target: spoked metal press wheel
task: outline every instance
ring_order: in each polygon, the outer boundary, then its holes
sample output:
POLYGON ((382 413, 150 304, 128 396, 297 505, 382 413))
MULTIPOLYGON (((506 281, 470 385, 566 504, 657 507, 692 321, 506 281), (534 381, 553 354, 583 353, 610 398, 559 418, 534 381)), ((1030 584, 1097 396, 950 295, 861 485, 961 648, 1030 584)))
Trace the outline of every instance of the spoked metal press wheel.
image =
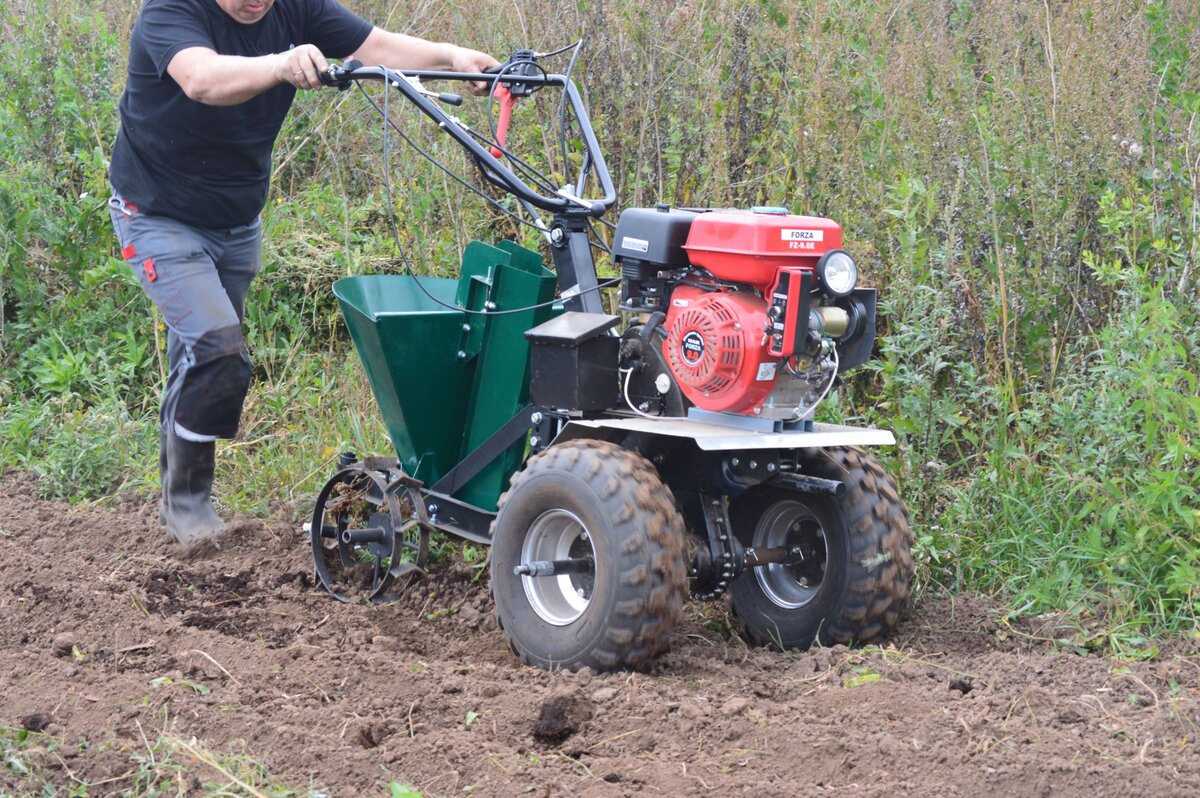
POLYGON ((498 620, 514 652, 529 664, 544 668, 612 670, 619 668, 644 668, 668 648, 670 632, 679 619, 687 592, 684 555, 684 525, 671 496, 651 463, 637 453, 603 441, 579 440, 559 444, 531 458, 502 498, 492 529, 491 583, 498 620))
POLYGON ((323 488, 316 502, 310 528, 310 535, 315 570, 322 585, 343 602, 365 597, 376 604, 396 600, 401 592, 392 590, 399 578, 421 572, 425 567, 428 551, 428 532, 420 525, 413 510, 417 497, 411 497, 406 488, 398 484, 388 485, 384 473, 357 463, 337 472, 323 488))
POLYGON ((802 492, 791 488, 765 485, 748 491, 730 502, 730 520, 735 533, 744 545, 764 549, 784 547, 791 551, 787 561, 748 569, 733 582, 729 591, 734 613, 743 621, 747 637, 754 642, 779 648, 805 648, 817 641, 824 645, 876 642, 893 629, 906 600, 913 569, 911 550, 913 539, 905 509, 890 477, 875 458, 856 448, 836 448, 817 451, 802 463, 802 473, 843 483, 844 492, 837 496, 802 492))

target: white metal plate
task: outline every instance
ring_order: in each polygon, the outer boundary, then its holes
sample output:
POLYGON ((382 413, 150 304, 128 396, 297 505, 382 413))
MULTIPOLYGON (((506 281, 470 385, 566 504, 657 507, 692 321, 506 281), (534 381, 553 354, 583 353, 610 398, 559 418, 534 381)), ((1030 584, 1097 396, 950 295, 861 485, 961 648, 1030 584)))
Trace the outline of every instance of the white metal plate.
POLYGON ((630 418, 583 419, 571 420, 559 435, 559 440, 583 437, 577 433, 572 434, 572 427, 585 427, 595 429, 608 429, 694 439, 701 450, 714 451, 761 449, 827 448, 842 446, 886 446, 896 444, 892 431, 816 423, 814 431, 791 431, 779 433, 753 432, 681 418, 630 418))

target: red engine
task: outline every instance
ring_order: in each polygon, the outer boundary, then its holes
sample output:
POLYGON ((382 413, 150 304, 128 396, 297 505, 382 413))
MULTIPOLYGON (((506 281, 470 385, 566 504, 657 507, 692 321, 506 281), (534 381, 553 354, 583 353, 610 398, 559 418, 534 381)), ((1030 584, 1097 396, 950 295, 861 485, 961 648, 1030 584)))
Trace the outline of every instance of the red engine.
MULTIPOLYGON (((868 324, 873 341, 874 292, 870 292, 868 309, 855 289, 856 266, 841 248, 841 227, 828 219, 787 214, 780 209, 698 212, 660 208, 630 210, 623 214, 616 233, 614 255, 623 272, 622 308, 626 310, 665 314, 662 356, 678 387, 690 403, 703 410, 790 420, 804 416, 838 372, 838 346, 860 339, 868 324)), ((861 345, 850 356, 865 361, 861 345)))

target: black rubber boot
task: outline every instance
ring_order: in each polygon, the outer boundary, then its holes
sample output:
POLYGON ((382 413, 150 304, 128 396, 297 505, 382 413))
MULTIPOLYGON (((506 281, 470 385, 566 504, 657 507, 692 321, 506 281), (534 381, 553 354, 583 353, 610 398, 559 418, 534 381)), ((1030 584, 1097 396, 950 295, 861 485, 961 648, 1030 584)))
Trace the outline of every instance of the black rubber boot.
POLYGON ((162 515, 169 539, 186 546, 217 537, 225 529, 225 525, 215 511, 210 500, 215 467, 215 442, 194 442, 183 439, 171 432, 164 431, 163 438, 165 458, 160 456, 160 467, 166 463, 163 486, 162 515))
POLYGON ((159 525, 165 527, 167 523, 167 516, 168 474, 167 445, 168 433, 160 423, 160 446, 159 461, 161 496, 159 514, 159 525))

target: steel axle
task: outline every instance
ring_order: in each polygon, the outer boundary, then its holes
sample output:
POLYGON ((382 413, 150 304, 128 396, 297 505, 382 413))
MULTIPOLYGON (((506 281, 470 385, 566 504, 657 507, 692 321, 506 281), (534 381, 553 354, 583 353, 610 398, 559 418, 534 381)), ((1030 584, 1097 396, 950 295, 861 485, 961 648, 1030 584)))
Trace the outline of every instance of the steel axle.
POLYGON ((535 577, 554 576, 569 574, 584 574, 594 572, 594 560, 590 557, 550 561, 535 561, 514 566, 514 575, 535 577))

